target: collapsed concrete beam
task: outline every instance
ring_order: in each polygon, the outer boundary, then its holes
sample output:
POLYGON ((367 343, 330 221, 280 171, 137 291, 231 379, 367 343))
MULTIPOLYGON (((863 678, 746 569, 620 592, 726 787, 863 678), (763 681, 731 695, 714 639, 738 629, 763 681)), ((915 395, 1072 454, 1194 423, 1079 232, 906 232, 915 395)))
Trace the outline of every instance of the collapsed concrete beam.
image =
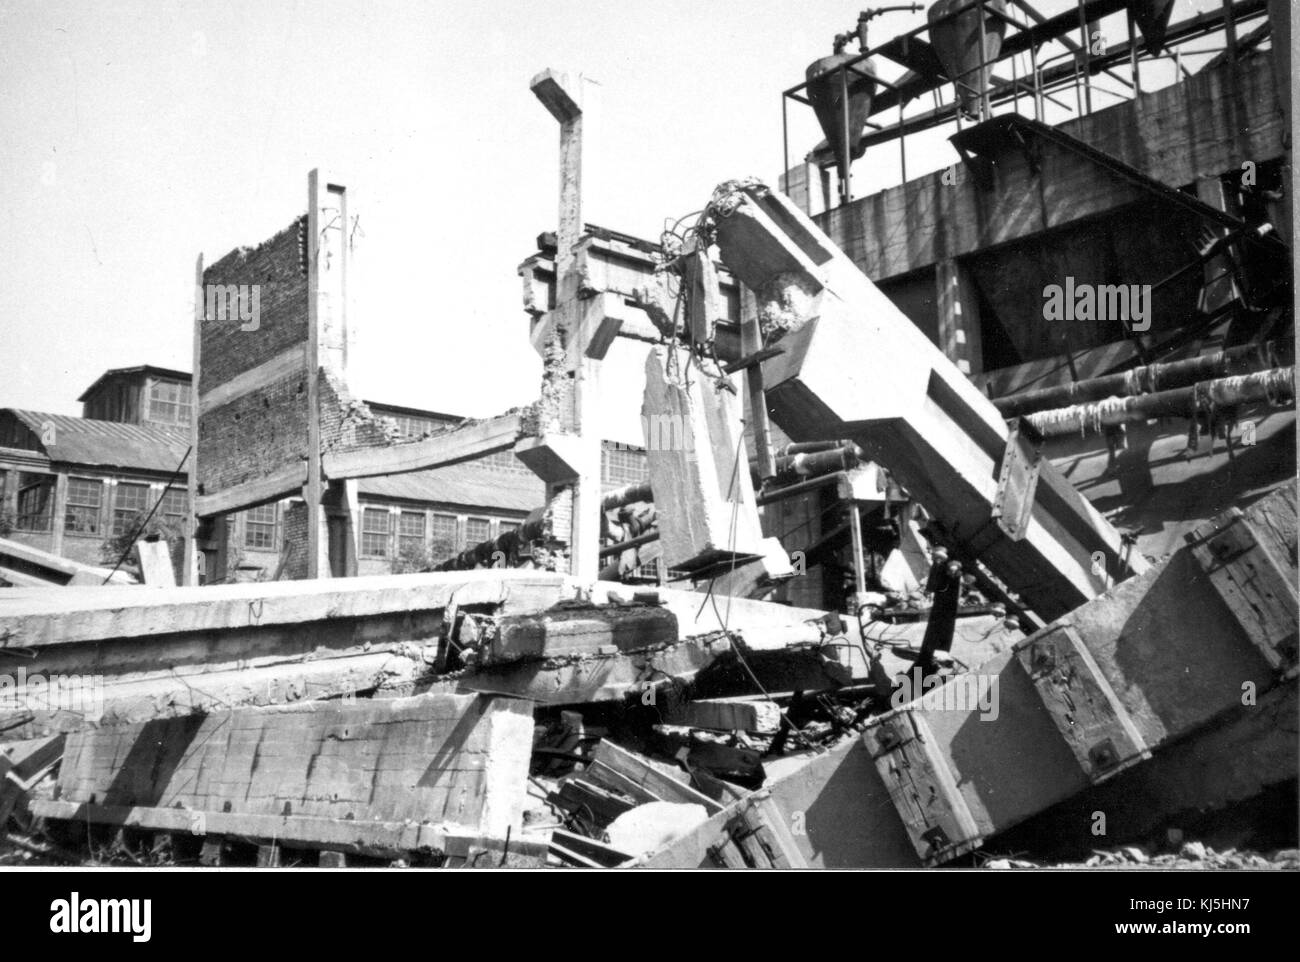
POLYGON ((500 837, 520 830, 533 732, 531 708, 519 701, 430 694, 411 698, 312 703, 288 707, 254 708, 77 733, 68 737, 58 782, 60 801, 93 822, 97 809, 184 809, 191 819, 218 814, 267 818, 291 816, 342 821, 429 824, 441 831, 500 837))
POLYGON ((783 553, 764 543, 744 443, 737 390, 720 370, 688 353, 657 347, 646 355, 646 385, 641 418, 645 426, 649 482, 664 510, 659 513, 660 539, 668 567, 693 573, 728 563, 783 553))
POLYGON ((561 575, 529 570, 492 569, 470 573, 440 573, 289 582, 235 584, 138 591, 125 594, 73 587, 55 596, 25 593, 0 607, 0 648, 19 647, 34 648, 104 640, 232 630, 250 626, 260 627, 443 609, 453 597, 459 605, 502 604, 507 600, 520 611, 537 611, 559 602, 566 581, 561 575))
POLYGON ((488 629, 489 636, 478 640, 465 639, 461 643, 475 645, 479 653, 475 664, 483 665, 552 658, 608 654, 675 644, 679 639, 678 623, 671 611, 654 606, 588 606, 556 608, 533 615, 504 616, 488 629))
POLYGON ((667 714, 666 721, 670 724, 720 731, 739 731, 763 733, 775 733, 781 725, 781 710, 774 701, 746 699, 701 699, 680 704, 667 714))
MULTIPOLYGON (((766 813, 770 827, 784 831, 786 846, 793 846, 806 866, 818 868, 917 868, 920 862, 885 787, 860 739, 843 741, 826 752, 811 756, 797 756, 768 762, 766 813)), ((704 825, 637 863, 652 869, 746 867, 754 859, 736 855, 733 825, 742 800, 710 818, 704 825)))
POLYGON ((398 443, 323 452, 322 463, 325 477, 333 480, 398 474, 434 468, 475 458, 513 446, 521 431, 522 417, 518 414, 506 414, 425 438, 398 443))
MULTIPOLYGON (((1275 689, 1294 668, 1295 647, 1281 654, 1256 632, 1253 605, 1232 606, 1221 596, 1192 544, 1162 563, 1023 640, 1014 651, 999 656, 871 723, 862 736, 922 858, 931 863, 948 861, 1078 793, 1146 763, 1160 747, 1213 732, 1218 717, 1275 689)), ((1290 585, 1295 585, 1295 488, 1289 485, 1245 512, 1252 536, 1279 557, 1289 560, 1290 585)), ((1297 598, 1293 589, 1267 601, 1294 624, 1297 598)), ((1260 561, 1255 553, 1239 551, 1226 561, 1237 565, 1238 581, 1260 561)))
MULTIPOLYGON (((13 738, 79 730, 97 724, 145 721, 244 705, 284 704, 357 692, 410 693, 429 683, 445 650, 448 609, 488 618, 486 623, 550 613, 557 626, 556 607, 573 601, 579 584, 563 575, 531 570, 484 569, 470 572, 112 592, 84 589, 7 589, 0 610, 0 649, 23 648, 25 674, 58 680, 58 689, 46 688, 34 700, 6 698, 0 706, 0 722, 13 738)), ((791 659, 830 687, 815 650, 822 612, 730 598, 701 608, 698 593, 660 590, 661 606, 626 606, 624 585, 599 583, 584 589, 601 608, 585 608, 589 620, 539 637, 522 630, 512 635, 500 654, 521 659, 503 690, 544 700, 624 697, 647 677, 691 676, 714 661, 708 640, 678 647, 680 639, 715 635, 725 628, 740 634, 748 651, 779 653, 794 645, 810 650, 791 659)))
POLYGON ((0 538, 0 580, 19 587, 33 587, 95 585, 109 584, 120 585, 136 584, 136 580, 129 573, 85 564, 8 539, 0 538))
POLYGON ((1142 558, 1130 555, 1119 535, 1032 445, 1018 444, 992 403, 936 348, 806 216, 782 196, 756 182, 720 186, 710 207, 722 260, 756 294, 767 343, 779 340, 785 353, 763 363, 764 382, 774 418, 794 440, 851 439, 888 470, 924 506, 959 547, 984 562, 1043 618, 1057 618, 1147 565, 1142 558), (1014 518, 1029 518, 1024 528, 1011 524, 1014 518))

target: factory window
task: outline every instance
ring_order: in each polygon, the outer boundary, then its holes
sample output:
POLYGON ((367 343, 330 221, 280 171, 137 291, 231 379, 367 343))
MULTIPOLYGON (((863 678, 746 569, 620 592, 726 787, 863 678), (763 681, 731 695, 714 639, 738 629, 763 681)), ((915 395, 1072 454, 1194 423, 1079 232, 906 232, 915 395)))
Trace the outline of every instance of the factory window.
POLYGON ((262 550, 274 550, 277 513, 277 505, 273 503, 249 509, 244 513, 245 519, 244 547, 262 550))
POLYGON ((154 381, 150 384, 149 397, 149 420, 169 424, 188 425, 191 417, 191 390, 190 385, 172 381, 154 381))
POLYGON ((183 489, 171 488, 164 494, 158 512, 168 527, 176 531, 185 532, 188 522, 188 493, 183 489))
POLYGON ((457 519, 454 515, 434 514, 432 518, 432 542, 431 552, 435 560, 446 560, 457 552, 457 519))
POLYGON ((499 451, 485 456, 473 462, 487 469, 495 472, 531 475, 532 471, 510 451, 499 451))
POLYGON ((55 485, 55 479, 53 475, 30 474, 24 473, 19 475, 17 506, 15 525, 17 529, 28 531, 49 531, 52 516, 55 485))
POLYGON ((638 484, 647 480, 649 474, 644 450, 621 446, 605 445, 602 454, 602 482, 608 486, 621 486, 629 484, 638 484))
POLYGON ((471 517, 466 520, 466 548, 473 547, 488 539, 490 530, 490 523, 488 519, 471 517))
POLYGON ((387 557, 389 553, 389 534, 390 516, 387 509, 367 507, 363 511, 361 554, 372 557, 387 557))
POLYGON ((114 497, 114 505, 112 529, 111 533, 114 537, 132 533, 137 516, 147 511, 149 506, 149 489, 148 484, 118 483, 114 497))
POLYGON ((425 516, 423 512, 409 511, 402 511, 399 517, 398 533, 399 537, 399 556, 408 551, 422 552, 424 547, 425 527, 425 516))
POLYGON ((82 535, 94 535, 100 533, 100 511, 102 500, 103 483, 99 480, 79 478, 69 478, 68 483, 65 513, 65 532, 82 535))
POLYGON ((396 423, 400 435, 405 438, 419 437, 436 430, 441 423, 429 418, 405 416, 390 416, 389 419, 396 423))

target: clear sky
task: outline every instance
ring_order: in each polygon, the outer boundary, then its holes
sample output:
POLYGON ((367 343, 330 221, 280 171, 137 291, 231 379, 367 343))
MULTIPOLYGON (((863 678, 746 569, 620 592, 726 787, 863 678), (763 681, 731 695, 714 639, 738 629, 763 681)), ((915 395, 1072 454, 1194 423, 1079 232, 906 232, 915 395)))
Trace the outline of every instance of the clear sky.
MULTIPOLYGON (((589 221, 654 239, 667 219, 700 208, 719 181, 755 173, 774 184, 781 165, 781 90, 801 81, 808 62, 829 53, 832 36, 854 24, 860 4, 822 0, 572 0, 475 2, 232 0, 220 3, 0 1, 0 405, 80 414, 75 398, 106 368, 148 363, 190 369, 194 258, 217 259, 236 246, 258 244, 306 210, 306 172, 316 166, 349 188, 350 211, 361 218, 353 273, 357 332, 353 380, 365 398, 479 416, 533 400, 541 367, 528 342, 516 265, 534 250, 536 234, 554 227, 558 180, 558 127, 527 87, 532 76, 547 66, 584 73, 602 84, 601 149, 583 216, 589 221)), ((858 194, 898 182, 898 150, 885 146, 854 167, 858 194)), ((955 161, 940 136, 909 142, 909 177, 955 161)), ((791 156, 798 158, 821 138, 809 110, 791 111, 791 156)), ((873 21, 873 40, 919 23, 924 15, 899 13, 873 21)), ((1211 2, 1180 0, 1176 20, 1211 2)))

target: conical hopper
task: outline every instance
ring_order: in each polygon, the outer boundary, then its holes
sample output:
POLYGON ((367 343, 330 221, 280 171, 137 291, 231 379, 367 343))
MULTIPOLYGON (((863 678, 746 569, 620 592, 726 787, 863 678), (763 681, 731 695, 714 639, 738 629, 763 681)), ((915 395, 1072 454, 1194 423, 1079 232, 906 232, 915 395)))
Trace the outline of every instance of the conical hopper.
MULTIPOLYGON (((978 116, 980 99, 988 84, 992 71, 992 64, 1000 51, 1006 23, 1000 18, 986 14, 984 29, 984 70, 980 71, 980 13, 976 0, 939 0, 929 8, 927 16, 930 26, 930 37, 937 56, 949 78, 957 83, 957 95, 963 113, 969 116, 978 116), (964 12, 954 19, 941 23, 934 22, 939 18, 964 8, 964 12)), ((985 8, 1005 12, 1006 0, 986 0, 985 8)))
POLYGON ((1129 0, 1128 6, 1145 42, 1145 49, 1150 54, 1158 54, 1163 47, 1165 35, 1172 12, 1173 0, 1129 0))
POLYGON ((845 137, 845 125, 842 102, 844 89, 839 67, 854 58, 845 52, 819 59, 808 66, 806 73, 808 96, 827 141, 833 151, 841 183, 846 183, 850 160, 861 158, 865 149, 860 143, 861 133, 867 122, 876 85, 874 81, 860 74, 875 75, 875 70, 871 60, 855 64, 846 74, 848 93, 848 143, 845 137))

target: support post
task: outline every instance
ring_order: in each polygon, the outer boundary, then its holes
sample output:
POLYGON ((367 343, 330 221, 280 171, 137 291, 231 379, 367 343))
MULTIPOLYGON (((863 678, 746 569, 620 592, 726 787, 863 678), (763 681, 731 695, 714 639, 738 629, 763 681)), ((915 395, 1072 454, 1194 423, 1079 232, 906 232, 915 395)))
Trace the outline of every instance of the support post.
MULTIPOLYGON (((316 168, 308 175, 308 463, 304 497, 307 507, 307 577, 312 578, 330 577, 334 570, 355 571, 355 562, 331 566, 330 557, 355 559, 356 545, 336 544, 331 551, 331 527, 325 511, 326 490, 322 467, 321 402, 321 381, 326 371, 346 383, 348 351, 347 300, 347 267, 349 254, 347 188, 327 181, 316 168)), ((335 494, 335 513, 348 511, 347 523, 334 525, 335 536, 355 540, 350 497, 335 494)))
POLYGON ((197 542, 198 530, 197 501, 198 489, 198 424, 200 415, 199 396, 201 380, 201 325, 204 315, 203 275, 204 259, 202 252, 196 257, 195 274, 195 305, 193 329, 191 394, 193 401, 189 432, 192 453, 187 472, 187 505, 186 526, 183 551, 182 582, 186 587, 198 584, 198 567, 199 563, 197 542))
POLYGON ((588 357, 582 335, 582 303, 578 296, 583 282, 575 251, 582 234, 582 165, 585 112, 583 107, 584 85, 580 77, 577 86, 571 85, 566 76, 547 69, 533 79, 530 88, 560 125, 560 191, 556 262, 558 325, 573 372, 572 395, 578 439, 573 452, 576 461, 569 543, 569 571, 582 580, 596 580, 599 572, 599 539, 601 440, 593 431, 595 407, 599 402, 599 362, 588 357))

